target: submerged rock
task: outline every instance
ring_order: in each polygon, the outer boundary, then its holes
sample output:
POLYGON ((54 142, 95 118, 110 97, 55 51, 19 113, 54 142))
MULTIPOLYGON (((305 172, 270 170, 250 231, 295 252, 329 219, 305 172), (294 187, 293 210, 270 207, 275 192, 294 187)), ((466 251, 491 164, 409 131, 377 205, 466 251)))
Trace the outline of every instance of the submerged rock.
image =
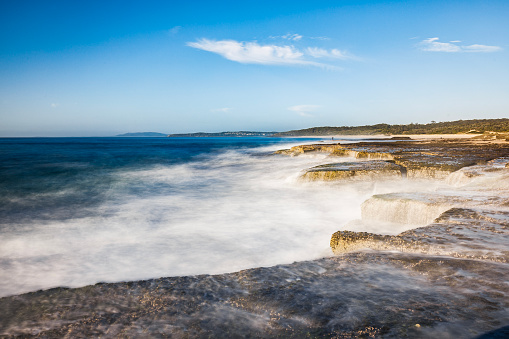
POLYGON ((400 179, 405 173, 403 167, 387 161, 365 161, 363 162, 351 162, 335 163, 317 166, 310 169, 303 175, 303 178, 309 180, 323 180, 327 181, 338 180, 368 180, 391 179, 400 179))
POLYGON ((505 280, 509 272, 509 265, 486 261, 427 256, 399 253, 365 252, 265 268, 256 268, 228 274, 165 278, 125 283, 101 284, 75 289, 53 289, 0 299, 0 335, 47 338, 63 337, 72 338, 100 337, 105 338, 127 337, 228 338, 234 337, 295 338, 397 338, 472 337, 504 326, 508 317, 509 288, 505 280))

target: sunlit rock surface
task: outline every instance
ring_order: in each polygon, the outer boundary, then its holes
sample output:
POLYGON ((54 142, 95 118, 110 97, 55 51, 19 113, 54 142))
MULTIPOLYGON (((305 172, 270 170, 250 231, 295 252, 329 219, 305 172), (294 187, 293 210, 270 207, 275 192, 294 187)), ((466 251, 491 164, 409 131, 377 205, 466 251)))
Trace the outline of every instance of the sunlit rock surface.
POLYGON ((311 180, 323 180, 327 181, 336 180, 370 180, 393 179, 400 179, 405 173, 399 165, 386 161, 375 161, 351 162, 336 163, 317 166, 307 170, 303 177, 304 179, 311 180))
POLYGON ((405 171, 405 176, 409 178, 444 179, 451 173, 465 167, 483 163, 509 154, 509 142, 493 142, 496 138, 480 140, 462 139, 438 139, 422 141, 390 141, 364 142, 345 144, 320 144, 296 146, 288 150, 277 151, 278 154, 297 155, 314 152, 329 153, 331 157, 350 157, 368 160, 393 160, 395 164, 400 165, 405 171))
POLYGON ((336 144, 321 144, 303 145, 295 146, 289 149, 281 150, 275 152, 275 154, 282 154, 294 156, 306 153, 317 152, 332 153, 339 150, 341 150, 344 148, 338 143, 336 144))
POLYGON ((503 211, 481 210, 458 208, 452 208, 443 213, 430 225, 410 230, 395 236, 374 234, 363 232, 339 231, 333 234, 331 238, 331 247, 335 255, 363 249, 387 250, 438 255, 446 255, 461 258, 471 258, 509 263, 509 212, 503 211))

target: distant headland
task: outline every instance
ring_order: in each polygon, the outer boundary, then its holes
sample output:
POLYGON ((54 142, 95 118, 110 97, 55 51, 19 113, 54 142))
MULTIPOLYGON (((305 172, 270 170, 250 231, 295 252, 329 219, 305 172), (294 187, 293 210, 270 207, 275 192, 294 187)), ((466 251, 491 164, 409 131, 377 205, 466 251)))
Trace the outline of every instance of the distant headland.
POLYGON ((394 135, 435 134, 456 134, 460 133, 481 134, 488 131, 495 132, 509 132, 509 119, 505 118, 499 119, 484 119, 462 120, 442 122, 437 122, 433 121, 427 124, 418 124, 414 123, 403 125, 380 124, 360 126, 345 126, 333 127, 329 126, 321 127, 315 127, 304 129, 281 132, 236 131, 211 133, 204 132, 173 134, 153 132, 144 132, 128 133, 117 135, 117 137, 235 137, 258 136, 288 137, 311 136, 352 135, 394 135))

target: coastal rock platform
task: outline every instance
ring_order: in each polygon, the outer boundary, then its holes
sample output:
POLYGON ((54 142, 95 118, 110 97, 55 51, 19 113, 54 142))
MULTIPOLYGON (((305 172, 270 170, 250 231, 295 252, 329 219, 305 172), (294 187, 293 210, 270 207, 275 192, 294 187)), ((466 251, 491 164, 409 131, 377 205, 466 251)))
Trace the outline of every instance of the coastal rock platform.
POLYGON ((101 284, 75 289, 59 288, 0 299, 0 311, 3 315, 0 325, 0 335, 7 337, 68 338, 165 337, 192 338, 220 337, 359 338, 472 338, 486 332, 504 328, 509 318, 509 288, 505 279, 509 273, 509 264, 492 261, 406 253, 376 252, 345 253, 335 257, 264 268, 256 268, 229 274, 165 278, 127 283, 101 284))
MULTIPOLYGON (((449 174, 465 167, 484 163, 509 154, 509 142, 496 139, 466 139, 443 139, 417 140, 397 140, 391 141, 383 140, 344 144, 339 143, 306 145, 296 146, 288 150, 280 150, 275 153, 296 156, 315 152, 326 153, 333 157, 349 157, 367 160, 393 160, 394 164, 401 166, 407 178, 445 179, 449 174)), ((343 179, 339 175, 338 180, 343 179)))
POLYGON ((334 254, 340 254, 365 249, 414 253, 421 253, 437 255, 444 255, 461 258, 469 258, 481 260, 487 260, 505 263, 509 263, 509 211, 500 211, 458 208, 451 208, 442 214, 430 225, 406 231, 396 236, 375 234, 364 232, 338 231, 332 235, 330 244, 334 254))
POLYGON ((311 180, 323 180, 327 181, 336 180, 368 180, 391 179, 398 179, 406 174, 403 167, 388 161, 372 160, 374 161, 352 162, 335 163, 317 166, 307 170, 303 177, 304 179, 311 180))

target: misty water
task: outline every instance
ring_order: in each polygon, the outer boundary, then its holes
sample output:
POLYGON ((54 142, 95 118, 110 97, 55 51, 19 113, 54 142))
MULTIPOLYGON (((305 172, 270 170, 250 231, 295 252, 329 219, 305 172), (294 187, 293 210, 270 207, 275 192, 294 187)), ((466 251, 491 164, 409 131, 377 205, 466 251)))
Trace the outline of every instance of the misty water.
MULTIPOLYGON (((304 169, 330 162, 325 154, 290 157, 271 154, 276 150, 307 142, 320 142, 306 139, 244 138, 33 138, 31 139, 1 139, 0 232, 0 297, 59 286, 76 287, 102 282, 126 281, 161 277, 232 272, 247 268, 276 265, 331 256, 329 242, 331 234, 353 220, 360 218, 362 202, 374 194, 415 189, 419 182, 404 185, 387 183, 335 184, 304 181, 300 178, 304 169)), ((349 225, 350 230, 396 234, 413 226, 349 225)), ((427 184, 420 189, 433 190, 436 186, 427 184)))

